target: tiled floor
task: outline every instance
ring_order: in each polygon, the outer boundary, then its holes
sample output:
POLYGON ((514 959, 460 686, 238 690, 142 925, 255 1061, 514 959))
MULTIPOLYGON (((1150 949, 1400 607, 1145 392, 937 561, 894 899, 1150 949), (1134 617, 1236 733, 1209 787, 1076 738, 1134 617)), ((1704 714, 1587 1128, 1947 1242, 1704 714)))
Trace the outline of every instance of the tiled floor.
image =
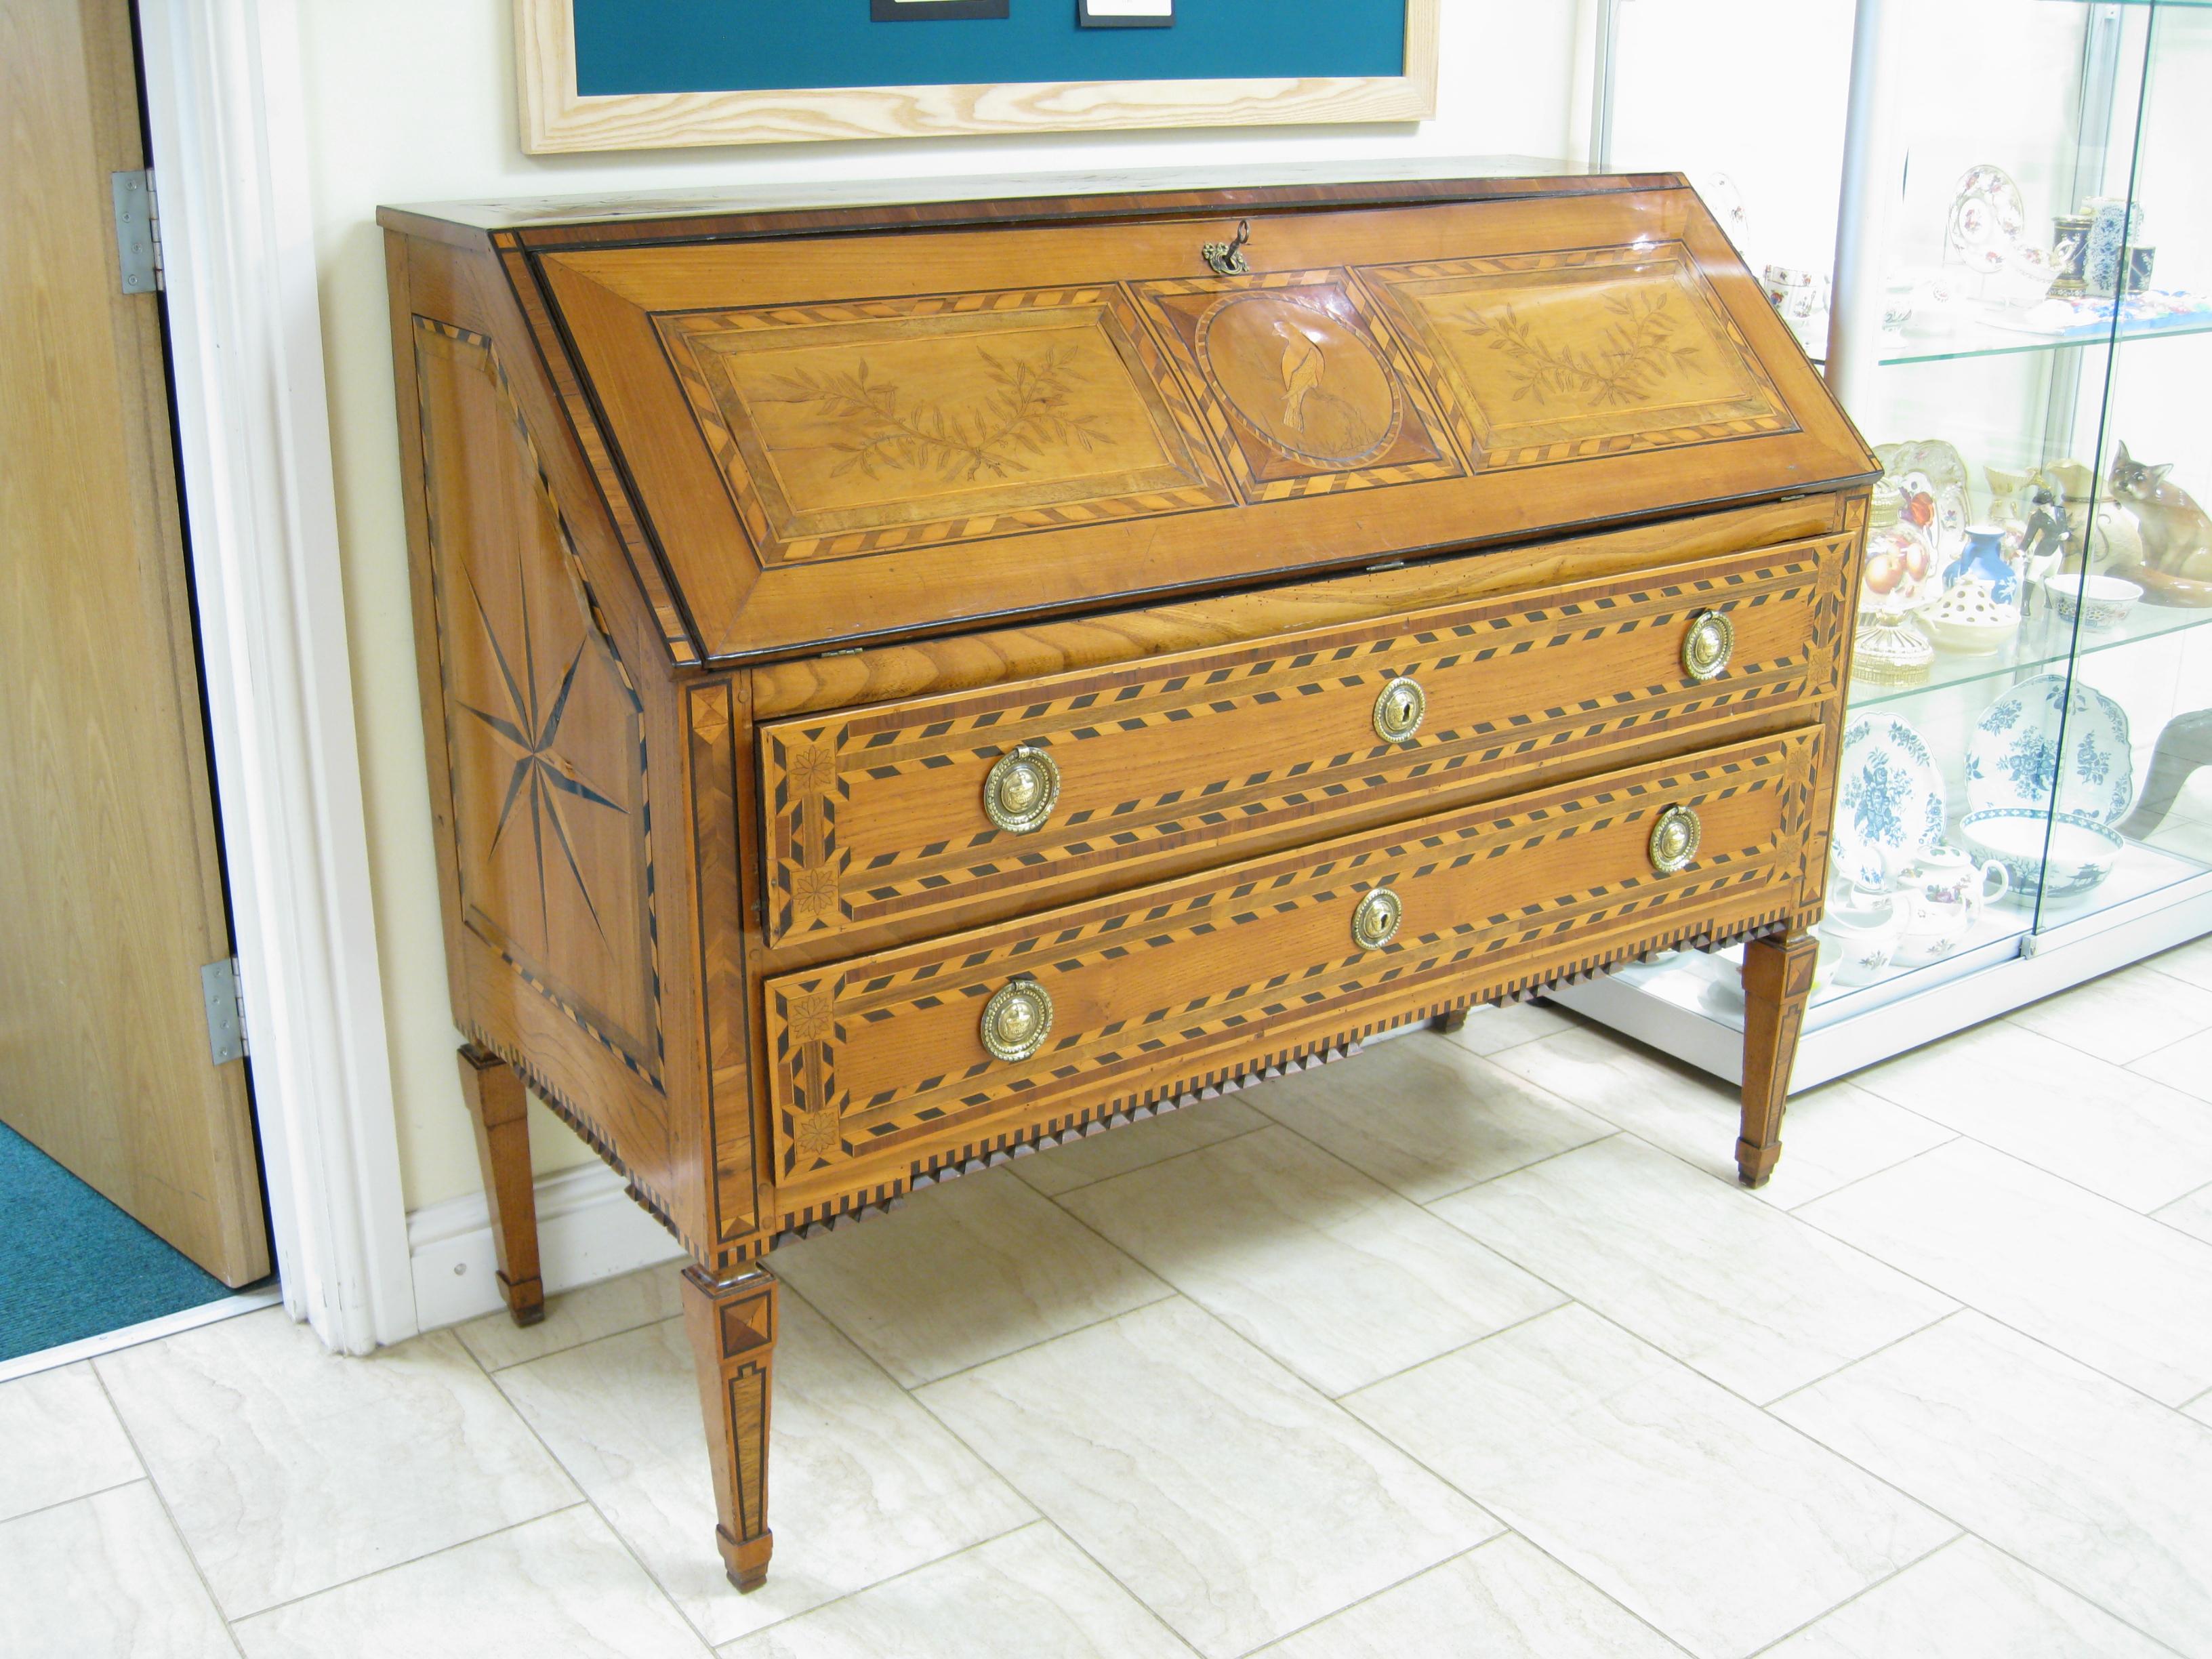
POLYGON ((567 1296, 533 1331, 490 1319, 361 1361, 331 1358, 274 1309, 0 1388, 0 1656, 168 1656, 802 1659, 1582 1655, 1987 1659, 2212 1654, 2212 942, 2203 942, 1815 1092, 1794 1103, 1777 1180, 1758 1196, 1732 1183, 1733 1101, 1712 1083, 1550 1010, 1482 1012, 1454 1039, 1431 1034, 921 1194, 897 1213, 777 1253, 787 1286, 772 1471, 777 1553, 768 1588, 739 1598, 719 1572, 698 1404, 670 1269, 567 1296))

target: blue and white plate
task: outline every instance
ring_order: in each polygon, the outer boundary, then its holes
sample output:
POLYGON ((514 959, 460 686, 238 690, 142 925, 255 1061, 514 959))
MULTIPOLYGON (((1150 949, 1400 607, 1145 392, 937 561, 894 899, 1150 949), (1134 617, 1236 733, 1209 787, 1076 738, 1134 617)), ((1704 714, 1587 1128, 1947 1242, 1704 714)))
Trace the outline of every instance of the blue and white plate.
POLYGON ((1978 721, 1966 747, 1966 786, 1969 812, 2022 808, 2043 814, 2055 811, 2108 826, 2126 815, 2134 800, 2133 765, 2126 714, 2118 703, 2088 686, 2075 684, 2069 696, 2065 676, 2048 673, 2025 681, 1991 707, 1978 721))
POLYGON ((1904 864, 1945 838, 1946 799, 1941 776, 1924 738, 1904 719, 1879 714, 1861 715, 1850 722, 1842 744, 1837 810, 1832 839, 1832 855, 1844 873, 1868 887, 1881 887, 1904 864))

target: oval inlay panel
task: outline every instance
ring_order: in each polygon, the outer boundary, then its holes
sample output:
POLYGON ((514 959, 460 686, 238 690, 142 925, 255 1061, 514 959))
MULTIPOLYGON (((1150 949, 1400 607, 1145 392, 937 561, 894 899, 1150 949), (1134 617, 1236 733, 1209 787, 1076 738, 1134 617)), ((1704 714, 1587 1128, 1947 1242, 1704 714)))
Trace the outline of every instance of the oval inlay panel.
POLYGON ((1320 465, 1350 468, 1388 451, 1398 436, 1403 413, 1397 384, 1374 348, 1358 331, 1319 308, 1275 293, 1233 294, 1210 309, 1199 323, 1195 353, 1230 408, 1257 434, 1293 458, 1320 465))

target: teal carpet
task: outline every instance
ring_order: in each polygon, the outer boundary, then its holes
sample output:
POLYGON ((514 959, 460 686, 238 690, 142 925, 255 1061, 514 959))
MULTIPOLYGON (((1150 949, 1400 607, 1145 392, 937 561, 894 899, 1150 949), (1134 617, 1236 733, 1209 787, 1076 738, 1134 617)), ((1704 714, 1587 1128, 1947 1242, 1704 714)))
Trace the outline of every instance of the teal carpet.
POLYGON ((0 1124, 0 1360, 64 1345, 230 1296, 233 1291, 5 1126, 0 1124))

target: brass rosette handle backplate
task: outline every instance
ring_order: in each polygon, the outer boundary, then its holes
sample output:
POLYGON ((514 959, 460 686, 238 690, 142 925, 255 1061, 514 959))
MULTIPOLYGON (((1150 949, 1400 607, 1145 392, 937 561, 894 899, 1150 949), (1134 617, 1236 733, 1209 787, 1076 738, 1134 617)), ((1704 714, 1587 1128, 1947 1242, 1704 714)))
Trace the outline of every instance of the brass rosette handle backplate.
POLYGON ((1402 920, 1403 903, 1392 888, 1376 887, 1362 896, 1354 910, 1352 921, 1352 934, 1356 944, 1364 950, 1379 949, 1395 939, 1402 920))
POLYGON ((1372 726, 1377 736, 1388 744, 1409 741, 1418 732, 1425 714, 1425 693, 1417 680, 1403 675, 1388 680, 1378 694, 1372 710, 1372 726))
POLYGON ((1037 1053, 1051 1032, 1054 1012, 1052 999, 1042 985, 1030 975, 1017 975, 992 995, 986 1005, 980 1020, 980 1036, 985 1048, 994 1058, 1006 1061, 1024 1061, 1037 1053))
POLYGON ((1060 772, 1048 752, 1023 743, 999 758, 986 777, 981 800, 987 817, 996 828, 1014 834, 1030 834, 1047 823, 1060 796, 1060 772))
POLYGON ((1649 856, 1654 870, 1663 876, 1683 870, 1694 860, 1699 848, 1703 827, 1695 811, 1687 806, 1672 804, 1662 810, 1655 823, 1649 842, 1649 856))
POLYGON ((1693 682, 1703 683, 1717 678, 1728 669, 1735 644, 1733 624, 1723 612, 1706 609, 1693 614, 1684 638, 1680 656, 1685 672, 1693 682))

